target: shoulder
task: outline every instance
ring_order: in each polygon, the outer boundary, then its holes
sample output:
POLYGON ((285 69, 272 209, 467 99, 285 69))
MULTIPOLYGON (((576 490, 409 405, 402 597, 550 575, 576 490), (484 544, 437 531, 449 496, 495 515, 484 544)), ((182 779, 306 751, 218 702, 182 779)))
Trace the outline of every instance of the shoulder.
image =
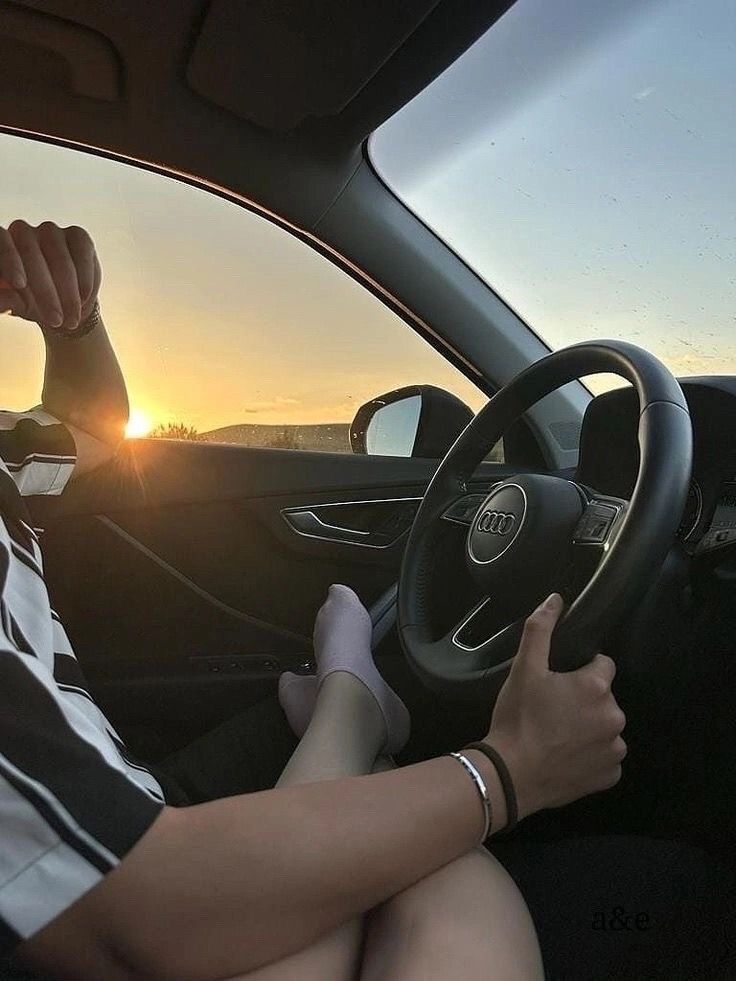
POLYGON ((69 427, 39 407, 22 412, 0 411, 0 460, 23 496, 60 494, 74 471, 77 460, 77 451, 74 437, 69 427))

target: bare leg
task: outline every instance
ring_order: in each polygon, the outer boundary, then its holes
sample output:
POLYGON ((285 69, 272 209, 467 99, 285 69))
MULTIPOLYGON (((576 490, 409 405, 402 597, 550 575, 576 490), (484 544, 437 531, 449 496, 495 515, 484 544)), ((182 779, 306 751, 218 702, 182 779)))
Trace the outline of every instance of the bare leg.
POLYGON ((370 773, 386 737, 384 721, 375 700, 366 687, 353 675, 342 672, 335 672, 326 677, 320 688, 314 711, 307 729, 276 786, 284 786, 370 773))
MULTIPOLYGON (((376 763, 377 756, 386 739, 385 723, 374 698, 363 684, 352 675, 344 672, 335 672, 324 678, 309 726, 278 782, 278 787, 370 773, 376 763)), ((249 981, 353 981, 358 977, 363 937, 363 922, 358 918, 345 924, 305 950, 244 976, 249 981)))
POLYGON ((475 981, 542 981, 544 974, 537 938, 529 912, 516 885, 497 860, 484 850, 479 849, 451 863, 395 897, 369 916, 361 976, 362 981, 446 981, 447 977, 471 978, 475 981))
MULTIPOLYGON (((443 979, 452 975, 506 979, 543 978, 538 945, 529 913, 516 887, 500 865, 484 851, 476 851, 451 864, 402 893, 371 914, 368 938, 363 956, 364 919, 355 919, 297 954, 247 975, 248 981, 313 981, 352 981, 356 979, 443 979)), ((402 705, 396 713, 396 696, 389 692, 373 666, 367 634, 370 625, 362 624, 358 599, 343 587, 332 587, 329 601, 319 615, 315 641, 323 617, 320 648, 327 663, 332 656, 331 673, 323 672, 314 709, 304 736, 278 783, 282 786, 362 774, 393 765, 388 760, 376 764, 379 749, 386 744, 388 719, 392 718, 400 730, 402 705)))
MULTIPOLYGON (((358 977, 363 938, 363 924, 361 920, 353 920, 329 934, 307 949, 243 977, 241 981, 297 981, 318 981, 353 981, 358 977)), ((381 757, 375 761, 373 772, 381 772, 396 766, 391 760, 381 757)))
MULTIPOLYGON (((318 671, 316 678, 282 676, 279 687, 280 699, 294 731, 301 736, 300 743, 281 776, 278 787, 371 773, 380 749, 387 744, 402 745, 408 734, 408 715, 404 706, 383 680, 374 665, 371 650, 372 625, 368 614, 353 591, 343 586, 332 586, 316 620, 314 642, 318 671)), ((363 938, 363 921, 356 919, 323 938, 306 950, 249 975, 250 981, 278 981, 295 978, 305 981, 341 981, 357 977, 363 938)))
MULTIPOLYGON (((368 916, 361 980, 442 981, 451 976, 498 981, 542 981, 544 974, 536 933, 524 900, 512 879, 496 859, 484 849, 480 848, 413 885, 368 916)), ((392 768, 394 761, 378 759, 375 770, 392 768)))
MULTIPOLYGON (((351 921, 302 952, 247 976, 247 981, 287 981, 292 978, 307 981, 422 981, 443 981, 452 976, 503 981, 541 981, 544 976, 540 951, 529 912, 519 891, 502 866, 485 850, 479 849, 454 862, 401 893, 369 915, 364 946, 364 924, 359 920, 351 921)), ((374 772, 391 768, 395 764, 384 757, 375 760, 374 772)))

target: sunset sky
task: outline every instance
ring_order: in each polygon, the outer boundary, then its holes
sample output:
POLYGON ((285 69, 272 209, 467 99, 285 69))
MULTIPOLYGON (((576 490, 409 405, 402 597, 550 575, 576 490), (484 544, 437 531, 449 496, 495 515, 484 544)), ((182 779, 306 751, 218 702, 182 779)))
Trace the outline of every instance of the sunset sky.
MULTIPOLYGON (((442 77, 379 131, 371 146, 379 170, 405 201, 457 249, 553 348, 590 337, 624 337, 650 348, 679 373, 732 372, 736 363, 736 5, 730 0, 519 0, 500 22, 442 77)), ((238 423, 348 422, 362 401, 394 387, 421 382, 445 386, 477 409, 485 400, 475 388, 369 294, 311 250, 268 222, 200 190, 110 160, 0 135, 0 225, 18 217, 84 225, 93 234, 104 266, 103 311, 128 380, 132 404, 145 421, 186 423, 202 430, 238 423)), ((43 348, 33 327, 1 317, 2 403, 16 409, 38 400, 43 348)))
MULTIPOLYGON (((182 421, 203 431, 230 424, 349 422, 363 401, 406 384, 431 383, 446 388, 477 409, 486 401, 483 395, 379 301, 317 253, 267 221, 205 191, 107 159, 0 134, 0 223, 7 224, 18 216, 35 224, 45 219, 87 227, 96 243, 104 269, 102 296, 103 313, 126 376, 132 406, 153 423, 182 421)), ((2 352, 2 404, 10 409, 26 407, 38 401, 44 350, 36 328, 4 315, 0 320, 2 352)))

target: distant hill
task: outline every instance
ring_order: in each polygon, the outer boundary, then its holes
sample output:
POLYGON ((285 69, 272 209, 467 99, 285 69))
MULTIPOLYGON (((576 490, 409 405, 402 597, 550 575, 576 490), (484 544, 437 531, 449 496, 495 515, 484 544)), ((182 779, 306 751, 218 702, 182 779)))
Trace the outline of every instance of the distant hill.
POLYGON ((349 424, 331 423, 333 424, 287 425, 241 424, 222 427, 199 435, 200 440, 212 442, 220 442, 262 448, 282 448, 347 453, 352 453, 349 440, 349 424))

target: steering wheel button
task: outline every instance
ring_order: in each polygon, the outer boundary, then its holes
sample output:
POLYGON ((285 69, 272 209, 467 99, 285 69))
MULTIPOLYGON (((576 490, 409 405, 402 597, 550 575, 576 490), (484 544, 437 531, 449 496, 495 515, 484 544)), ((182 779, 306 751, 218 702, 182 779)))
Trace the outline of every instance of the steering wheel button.
POLYGON ((488 495, 480 494, 472 494, 464 497, 453 503, 444 514, 444 518, 453 521, 464 524, 471 524, 480 506, 488 495))
POLYGON ((603 504, 590 504, 578 523, 574 535, 574 542, 585 544, 602 544, 607 538, 617 513, 616 508, 603 504))

